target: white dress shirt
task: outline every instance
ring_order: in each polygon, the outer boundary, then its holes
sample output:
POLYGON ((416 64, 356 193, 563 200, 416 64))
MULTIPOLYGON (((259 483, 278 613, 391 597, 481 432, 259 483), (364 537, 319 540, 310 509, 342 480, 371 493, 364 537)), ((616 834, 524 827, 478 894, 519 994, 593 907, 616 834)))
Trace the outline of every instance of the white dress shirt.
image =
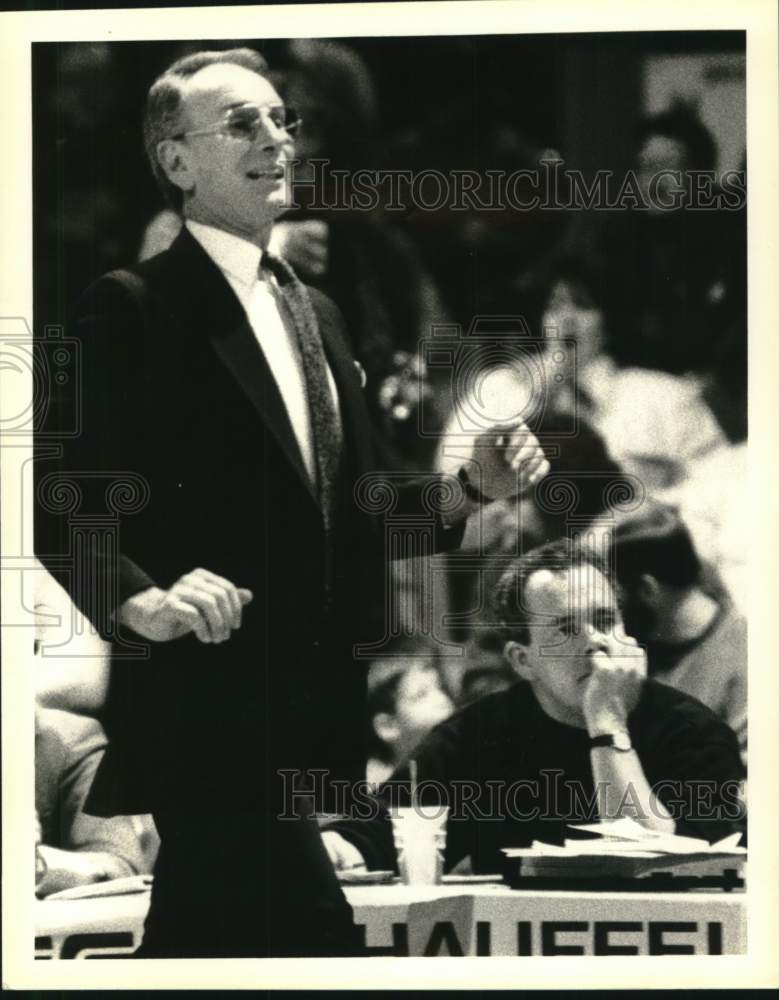
MULTIPOLYGON (((186 220, 186 227, 221 271, 236 294, 247 315, 251 327, 279 388, 309 476, 315 484, 317 479, 314 444, 305 376, 295 330, 283 307, 273 276, 266 271, 260 272, 262 250, 253 243, 231 234, 192 220, 186 220)), ((339 415, 337 389, 329 366, 328 376, 336 410, 339 415)))

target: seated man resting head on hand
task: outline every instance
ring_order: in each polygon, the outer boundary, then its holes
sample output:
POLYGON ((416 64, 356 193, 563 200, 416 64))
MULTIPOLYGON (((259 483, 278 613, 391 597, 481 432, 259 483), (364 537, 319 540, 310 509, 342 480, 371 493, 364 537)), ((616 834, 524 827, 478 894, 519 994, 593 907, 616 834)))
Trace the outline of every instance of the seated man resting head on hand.
MULTIPOLYGON (((510 563, 494 593, 497 616, 506 639, 504 654, 520 680, 513 687, 475 702, 433 729, 416 751, 420 802, 450 806, 444 868, 449 869, 470 854, 474 872, 499 871, 504 847, 529 845, 534 839, 559 843, 572 835, 570 824, 628 817, 655 831, 690 835, 715 840, 741 828, 744 819, 739 789, 744 773, 734 732, 697 700, 646 678, 646 657, 636 641, 625 634, 615 592, 604 564, 567 538, 537 548, 510 563)), ((335 867, 364 861, 370 869, 397 867, 389 814, 393 806, 409 804, 409 773, 401 768, 383 788, 373 816, 336 822, 323 835, 335 867)))

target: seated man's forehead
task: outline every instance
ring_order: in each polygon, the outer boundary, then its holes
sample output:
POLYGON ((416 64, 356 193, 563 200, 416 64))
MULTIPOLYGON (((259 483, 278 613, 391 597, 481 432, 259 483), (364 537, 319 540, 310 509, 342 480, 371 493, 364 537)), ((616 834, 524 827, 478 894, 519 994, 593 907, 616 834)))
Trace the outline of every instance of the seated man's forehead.
POLYGON ((526 586, 526 601, 535 607, 553 610, 560 615, 569 611, 610 602, 612 591, 609 581, 596 567, 588 563, 583 563, 574 567, 569 567, 563 570, 548 568, 539 569, 528 578, 526 586))

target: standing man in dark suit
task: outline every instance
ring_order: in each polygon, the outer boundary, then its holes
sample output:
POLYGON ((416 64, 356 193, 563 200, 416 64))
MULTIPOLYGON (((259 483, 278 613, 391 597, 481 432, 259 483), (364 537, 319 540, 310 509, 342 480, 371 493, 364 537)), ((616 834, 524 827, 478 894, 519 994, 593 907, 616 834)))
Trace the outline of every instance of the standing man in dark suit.
MULTIPOLYGON (((360 381, 334 304, 302 285, 287 265, 265 253, 272 226, 287 201, 296 121, 263 74, 255 52, 236 50, 190 55, 169 68, 149 90, 144 128, 147 151, 156 176, 186 224, 170 249, 132 269, 103 276, 82 298, 73 329, 81 347, 82 431, 65 448, 64 468, 40 477, 39 555, 55 574, 66 564, 50 556, 70 552, 68 587, 76 604, 122 652, 130 641, 146 640, 147 659, 115 659, 106 722, 111 742, 87 804, 97 814, 152 812, 162 840, 142 952, 145 957, 331 955, 359 952, 350 909, 335 879, 315 824, 303 808, 291 819, 288 778, 294 770, 324 769, 329 783, 363 778, 364 677, 351 652, 385 583, 383 524, 356 500, 355 483, 372 468, 367 418, 360 381), (117 516, 118 530, 109 544, 98 529, 107 504, 117 516)), ((549 468, 535 439, 521 427, 484 432, 478 457, 482 493, 502 498, 535 483, 549 468)), ((397 508, 429 525, 437 549, 459 545, 464 519, 479 503, 469 483, 444 515, 430 510, 435 476, 396 488, 397 508)))

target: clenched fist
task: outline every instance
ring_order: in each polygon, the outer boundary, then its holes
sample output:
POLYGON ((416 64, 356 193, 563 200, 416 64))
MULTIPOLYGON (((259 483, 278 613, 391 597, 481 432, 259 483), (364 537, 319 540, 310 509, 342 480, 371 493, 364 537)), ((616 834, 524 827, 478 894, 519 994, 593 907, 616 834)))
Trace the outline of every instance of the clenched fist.
POLYGON ((242 608, 252 600, 253 596, 249 590, 237 587, 229 581, 207 570, 198 568, 183 576, 168 590, 152 587, 135 595, 124 602, 120 609, 120 621, 141 636, 154 642, 165 642, 181 637, 192 631, 202 643, 219 643, 228 640, 233 630, 242 627, 242 608))
POLYGON ((522 421, 509 425, 497 425, 483 431, 474 438, 471 455, 465 468, 469 481, 488 500, 498 500, 520 495, 540 481, 550 471, 549 463, 535 435, 522 421))
POLYGON ((646 653, 635 639, 621 632, 606 637, 603 649, 593 652, 589 657, 592 671, 586 685, 582 707, 589 735, 594 736, 627 730, 627 717, 637 704, 647 673, 646 653))

